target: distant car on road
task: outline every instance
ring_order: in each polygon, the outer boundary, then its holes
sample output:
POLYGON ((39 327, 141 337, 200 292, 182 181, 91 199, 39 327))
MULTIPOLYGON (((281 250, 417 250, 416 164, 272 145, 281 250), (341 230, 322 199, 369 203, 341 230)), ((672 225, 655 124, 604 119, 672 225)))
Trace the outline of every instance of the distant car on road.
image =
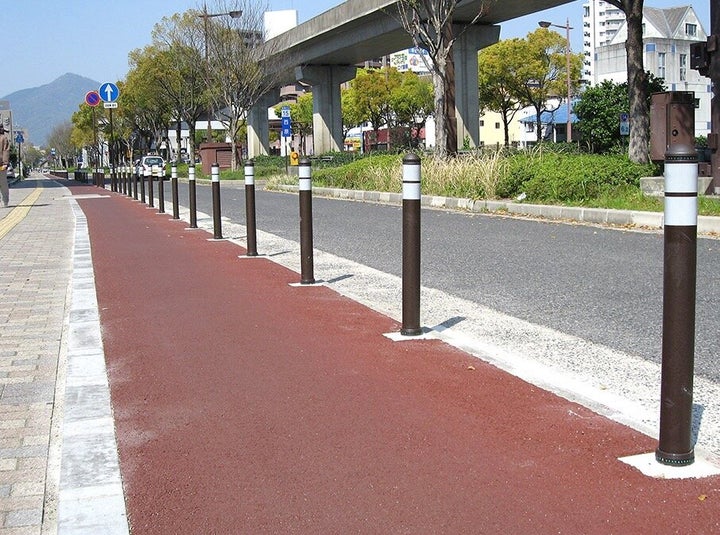
POLYGON ((12 164, 8 164, 6 176, 8 180, 14 180, 16 176, 12 164))
POLYGON ((157 179, 157 173, 158 168, 161 172, 161 176, 165 178, 166 168, 165 160, 161 157, 156 155, 146 155, 141 158, 139 164, 142 168, 143 175, 147 171, 152 172, 155 167, 155 176, 157 179))

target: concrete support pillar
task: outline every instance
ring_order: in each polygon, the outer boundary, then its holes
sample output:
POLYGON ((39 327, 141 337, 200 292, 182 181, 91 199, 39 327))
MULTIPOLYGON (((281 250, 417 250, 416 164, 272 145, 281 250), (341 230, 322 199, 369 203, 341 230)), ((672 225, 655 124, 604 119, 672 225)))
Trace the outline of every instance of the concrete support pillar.
POLYGON ((460 35, 453 47, 455 70, 457 133, 458 137, 458 148, 462 148, 467 137, 472 148, 480 146, 479 131, 478 57, 478 51, 497 42, 500 34, 500 26, 473 26, 467 27, 456 24, 455 35, 460 35))
POLYGON ((332 151, 341 151, 343 147, 343 139, 340 84, 355 78, 356 72, 356 66, 303 66, 296 68, 296 76, 297 80, 312 86, 314 111, 313 118, 313 131, 314 153, 319 154, 332 151))
POLYGON ((266 155, 270 153, 269 137, 268 108, 278 103, 279 97, 279 91, 274 90, 262 96, 254 106, 250 109, 247 119, 247 144, 248 158, 251 159, 261 155, 266 155))

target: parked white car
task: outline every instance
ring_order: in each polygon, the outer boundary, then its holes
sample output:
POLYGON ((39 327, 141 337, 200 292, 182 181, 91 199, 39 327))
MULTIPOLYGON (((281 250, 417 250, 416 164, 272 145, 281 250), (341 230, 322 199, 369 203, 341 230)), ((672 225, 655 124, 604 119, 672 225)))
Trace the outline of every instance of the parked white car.
POLYGON ((142 168, 143 175, 146 171, 155 172, 154 174, 157 179, 157 171, 160 170, 162 177, 165 177, 166 171, 166 165, 164 160, 162 157, 155 155, 146 155, 141 158, 139 164, 142 168))

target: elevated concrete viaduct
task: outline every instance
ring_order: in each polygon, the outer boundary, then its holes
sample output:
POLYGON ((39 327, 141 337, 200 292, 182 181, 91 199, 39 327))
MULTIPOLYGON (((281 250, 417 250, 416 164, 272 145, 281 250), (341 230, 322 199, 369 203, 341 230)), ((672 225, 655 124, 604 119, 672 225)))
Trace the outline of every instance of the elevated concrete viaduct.
MULTIPOLYGON (((290 84, 299 81, 312 85, 314 97, 314 111, 313 128, 316 153, 343 150, 340 85, 355 77, 356 65, 413 46, 412 39, 402 26, 398 16, 398 0, 348 0, 343 3, 296 27, 266 42, 261 50, 262 58, 266 65, 280 74, 281 82, 290 84)), ((458 122, 458 142, 461 147, 467 137, 475 147, 479 145, 479 116, 477 74, 478 66, 477 51, 498 41, 500 34, 499 23, 566 3, 571 0, 459 0, 455 13, 456 35, 463 32, 454 47, 456 74, 456 106, 458 122), (473 26, 468 27, 483 5, 486 12, 473 26)), ((248 152, 251 157, 269 152, 268 130, 266 108, 277 101, 277 95, 268 95, 248 116, 248 152)))

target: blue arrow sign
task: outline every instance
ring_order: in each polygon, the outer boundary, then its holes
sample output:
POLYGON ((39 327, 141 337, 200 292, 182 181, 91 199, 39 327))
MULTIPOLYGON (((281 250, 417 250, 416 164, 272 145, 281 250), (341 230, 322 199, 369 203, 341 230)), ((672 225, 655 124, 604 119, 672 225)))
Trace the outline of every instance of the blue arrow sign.
POLYGON ((101 99, 105 102, 112 102, 116 101, 119 96, 119 90, 116 84, 110 83, 105 83, 100 86, 99 92, 101 99))

